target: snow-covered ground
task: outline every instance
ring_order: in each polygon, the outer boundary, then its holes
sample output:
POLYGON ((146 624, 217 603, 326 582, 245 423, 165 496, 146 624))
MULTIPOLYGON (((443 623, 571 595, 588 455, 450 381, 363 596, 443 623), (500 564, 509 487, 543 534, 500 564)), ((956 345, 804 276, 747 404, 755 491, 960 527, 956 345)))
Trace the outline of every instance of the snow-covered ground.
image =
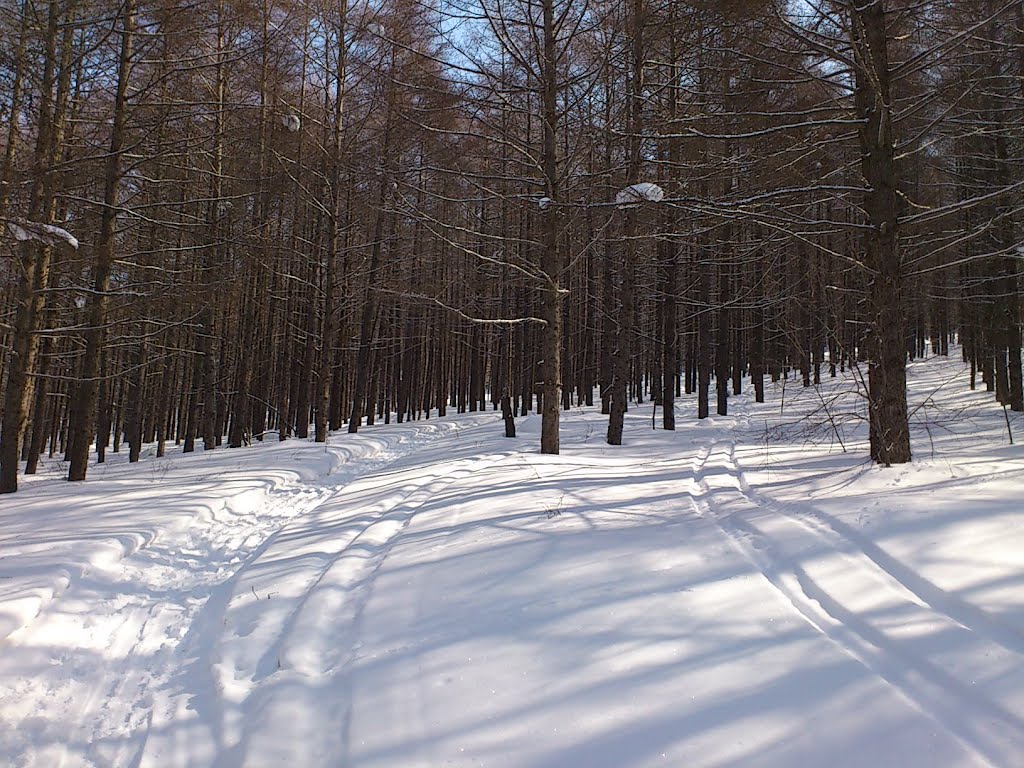
MULTIPOLYGON (((820 389, 774 384, 763 406, 743 394, 730 402, 737 415, 695 422, 690 400, 681 400, 678 432, 652 430, 650 404, 631 410, 624 447, 604 445, 605 420, 591 408, 565 413, 562 455, 540 456, 538 418, 520 419, 518 439, 505 439, 494 412, 362 429, 358 436, 334 435, 328 447, 298 440, 125 464, 117 457, 76 486, 59 480, 57 465, 0 502, 0 762, 14 766, 275 766, 585 768, 640 766, 1024 766, 1024 449, 1009 445, 1005 416, 987 393, 969 393, 959 362, 934 359, 911 366, 915 464, 886 470, 866 463, 860 400, 829 380, 820 389)), ((1024 443, 1024 420, 1010 421, 1024 443)))

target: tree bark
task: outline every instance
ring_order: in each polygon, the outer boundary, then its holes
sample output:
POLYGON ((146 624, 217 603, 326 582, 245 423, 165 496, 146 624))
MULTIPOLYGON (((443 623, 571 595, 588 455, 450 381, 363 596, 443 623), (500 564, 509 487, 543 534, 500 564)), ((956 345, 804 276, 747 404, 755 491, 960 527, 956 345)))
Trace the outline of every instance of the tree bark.
POLYGON ((70 454, 69 481, 80 481, 86 478, 90 444, 96 429, 99 362, 105 339, 106 314, 114 256, 117 218, 127 115, 128 88, 131 71, 135 12, 134 0, 126 0, 123 10, 117 85, 114 107, 113 123, 104 177, 104 203, 96 248, 93 291, 88 300, 86 342, 79 382, 69 417, 74 428, 70 454))
POLYGON ((542 274, 541 317, 546 322, 541 330, 542 378, 541 453, 558 454, 560 450, 560 409, 562 334, 562 288, 563 256, 560 246, 557 203, 559 199, 558 179, 557 136, 558 119, 557 102, 557 60, 554 0, 543 0, 543 49, 542 82, 543 137, 542 160, 546 196, 553 202, 542 213, 543 242, 540 268, 542 274))
POLYGON ((864 197, 864 207, 870 228, 866 235, 866 258, 869 280, 867 303, 871 333, 868 367, 869 385, 869 429, 872 460, 887 465, 910 462, 911 454, 907 408, 904 332, 902 293, 903 273, 898 242, 899 220, 898 174, 895 164, 885 3, 881 0, 850 8, 851 34, 856 60, 855 104, 858 115, 863 121, 859 129, 862 171, 867 188, 864 197))

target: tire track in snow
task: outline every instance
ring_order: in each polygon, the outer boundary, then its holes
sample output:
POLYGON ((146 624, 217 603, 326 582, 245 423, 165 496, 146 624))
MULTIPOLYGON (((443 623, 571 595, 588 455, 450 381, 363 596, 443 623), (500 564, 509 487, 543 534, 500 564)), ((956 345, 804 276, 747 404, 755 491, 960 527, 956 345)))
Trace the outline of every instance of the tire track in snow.
MULTIPOLYGON (((815 558, 802 558, 786 554, 780 534, 792 534, 795 527, 812 551, 841 557, 848 568, 840 577, 848 580, 852 572, 871 582, 888 583, 887 595, 900 597, 900 613, 911 616, 901 626, 945 625, 942 630, 972 632, 941 609, 930 604, 859 548, 852 552, 821 531, 778 511, 773 504, 765 504, 751 491, 736 463, 733 443, 715 443, 700 450, 693 460, 694 477, 690 500, 697 514, 714 522, 728 538, 808 624, 893 687, 973 752, 994 766, 1009 765, 1024 752, 1024 724, 1018 716, 915 651, 913 642, 906 645, 870 621, 872 610, 861 611, 847 604, 852 596, 839 597, 834 593, 838 584, 826 584, 808 572, 815 558), (731 484, 713 489, 707 480, 710 474, 726 475, 731 484), (769 533, 757 522, 766 510, 774 513, 769 533), (719 472, 708 472, 709 464, 719 472), (966 710, 976 716, 963 717, 966 710)), ((799 550, 806 555, 806 545, 799 550)))

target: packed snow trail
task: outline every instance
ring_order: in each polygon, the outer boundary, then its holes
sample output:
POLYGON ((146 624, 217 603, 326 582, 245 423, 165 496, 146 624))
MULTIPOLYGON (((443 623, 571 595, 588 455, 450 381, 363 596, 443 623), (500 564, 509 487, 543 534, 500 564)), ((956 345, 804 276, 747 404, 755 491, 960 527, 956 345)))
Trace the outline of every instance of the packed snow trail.
MULTIPOLYGON (((67 485, 43 479, 26 484, 0 540, 0 610, 11 628, 0 655, 0 685, 12 693, 0 707, 0 762, 16 766, 251 766, 605 768, 652 766, 940 766, 1024 766, 1024 534, 1017 495, 1024 479, 1024 450, 999 445, 1002 414, 961 394, 948 400, 958 420, 928 425, 935 456, 892 471, 871 468, 850 455, 809 445, 801 415, 801 438, 763 442, 777 406, 732 399, 743 417, 711 418, 671 433, 651 429, 649 408, 631 410, 623 447, 603 444, 604 417, 586 408, 564 413, 562 456, 536 454, 539 418, 519 419, 520 438, 505 440, 497 414, 477 414, 337 435, 328 448, 298 441, 156 463, 148 484, 138 484, 138 467, 111 466, 95 485, 76 486, 69 506, 67 485)), ((933 399, 936 366, 911 367, 912 380, 933 399)))
POLYGON ((439 456, 430 451, 415 452, 381 470, 368 473, 277 532, 194 622, 195 656, 194 684, 181 691, 157 719, 162 735, 151 744, 141 764, 242 765, 328 765, 340 751, 347 700, 347 673, 359 629, 361 612, 378 569, 395 539, 422 505, 497 457, 481 456, 481 437, 494 432, 494 423, 459 430, 439 456))
POLYGON ((473 425, 466 419, 462 423, 430 421, 377 429, 328 447, 292 442, 263 444, 250 451, 220 451, 130 465, 112 463, 96 468, 88 485, 72 486, 58 479, 29 478, 22 492, 4 500, 0 547, 0 686, 8 692, 0 711, 0 763, 30 766, 137 766, 167 694, 186 679, 191 685, 204 668, 189 655, 216 636, 217 628, 207 632, 201 620, 221 603, 247 562, 258 557, 272 537, 292 518, 306 515, 358 475, 384 467, 404 455, 428 447, 432 441, 473 425))
POLYGON ((841 523, 829 530, 819 522, 825 516, 776 504, 753 493, 735 461, 734 444, 721 441, 702 451, 695 464, 693 504, 700 515, 712 518, 738 548, 808 623, 907 697, 971 749, 987 757, 994 765, 1009 765, 1024 755, 1024 723, 1020 715, 1024 701, 1024 670, 1018 669, 1024 643, 1013 627, 1000 628, 981 611, 972 610, 918 578, 897 575, 905 570, 882 554, 879 548, 854 536, 838 534, 841 523), (1017 679, 1013 694, 1005 704, 987 692, 980 695, 973 690, 979 670, 995 666, 1017 679), (963 718, 964 707, 980 716, 963 718), (966 625, 957 620, 969 614, 973 620, 966 625))
MULTIPOLYGON (((834 643, 779 594, 719 526, 691 502, 703 497, 693 489, 714 474, 733 476, 728 454, 700 459, 700 448, 681 435, 669 457, 637 429, 627 448, 573 444, 559 457, 519 456, 496 465, 462 494, 422 509, 390 552, 363 613, 359 656, 353 665, 352 723, 337 764, 363 767, 465 765, 555 768, 559 766, 944 765, 1013 765, 1013 738, 993 731, 995 758, 949 730, 933 710, 925 710, 844 644, 834 643)), ((980 724, 989 721, 989 708, 971 714, 972 704, 990 704, 981 694, 960 713, 980 724)))

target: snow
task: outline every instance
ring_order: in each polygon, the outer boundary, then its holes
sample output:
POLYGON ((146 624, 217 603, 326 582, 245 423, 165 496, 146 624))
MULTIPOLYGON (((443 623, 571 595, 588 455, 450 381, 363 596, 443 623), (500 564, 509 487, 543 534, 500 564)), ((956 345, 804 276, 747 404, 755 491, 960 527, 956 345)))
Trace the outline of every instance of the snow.
POLYGON ((518 419, 518 439, 504 439, 499 413, 470 414, 333 435, 328 445, 296 440, 125 464, 116 454, 88 483, 68 486, 55 463, 0 503, 0 687, 0 763, 15 766, 500 766, 522 768, 654 766, 1013 766, 1024 756, 1024 531, 1018 497, 1024 474, 1024 449, 1009 445, 1003 414, 987 393, 967 393, 960 363, 935 359, 910 366, 914 425, 915 464, 885 470, 865 462, 862 404, 844 378, 809 391, 792 382, 769 385, 769 403, 756 405, 747 394, 730 399, 734 415, 693 422, 689 397, 681 399, 678 432, 652 431, 650 404, 630 409, 623 447, 603 444, 604 418, 590 408, 564 414, 561 456, 538 454, 539 418, 518 419), (822 400, 837 404, 833 423, 818 413, 822 400))
POLYGON ((288 114, 281 117, 281 123, 288 131, 293 133, 299 131, 301 127, 301 121, 298 115, 292 114, 288 114))
POLYGON ((662 201, 664 197, 664 192, 662 188, 656 184, 648 182, 643 182, 625 187, 616 194, 615 202, 619 207, 624 208, 634 207, 641 202, 652 202, 656 203, 662 201))
POLYGON ((27 231, 13 221, 8 221, 7 224, 8 229, 14 238, 20 242, 24 242, 32 239, 32 235, 27 231))
POLYGON ((23 220, 7 220, 6 224, 11 235, 18 241, 39 240, 51 245, 64 243, 76 250, 79 246, 79 242, 71 233, 64 229, 53 225, 23 220))

